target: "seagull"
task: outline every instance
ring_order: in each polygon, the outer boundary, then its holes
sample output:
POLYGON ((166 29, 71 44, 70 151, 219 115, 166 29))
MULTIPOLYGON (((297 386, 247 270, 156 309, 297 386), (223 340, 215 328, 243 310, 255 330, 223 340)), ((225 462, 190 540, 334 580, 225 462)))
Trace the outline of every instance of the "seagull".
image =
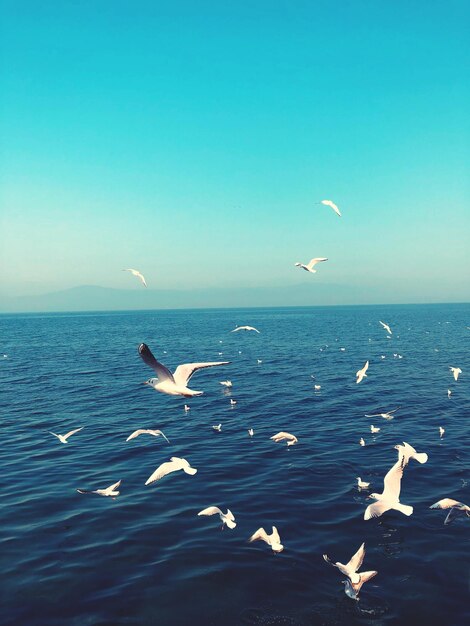
POLYGON ((462 370, 458 367, 449 367, 449 368, 452 373, 454 377, 455 381, 457 381, 459 376, 462 372, 462 370))
POLYGON ((130 268, 122 270, 124 271, 128 271, 132 273, 135 276, 139 278, 145 287, 147 287, 147 285, 146 281, 144 277, 138 270, 130 268))
POLYGON ((357 479, 359 489, 365 489, 369 488, 370 484, 371 483, 362 481, 360 477, 356 477, 356 481, 357 479))
POLYGON ((190 411, 190 407, 186 404, 184 406, 184 410, 186 413, 190 411))
POLYGON ((401 487, 401 481, 403 474, 403 462, 400 458, 386 474, 384 478, 384 488, 381 494, 374 493, 369 496, 377 501, 367 507, 364 514, 364 520, 368 520, 374 517, 379 517, 385 512, 391 509, 399 511, 408 516, 413 513, 413 507, 408 505, 404 505, 400 503, 399 498, 401 487))
POLYGON ((329 200, 323 200, 316 204, 320 204, 320 203, 324 205, 329 206, 334 210, 337 215, 341 217, 341 213, 339 209, 335 203, 333 201, 329 200))
POLYGON ((231 362, 212 362, 192 363, 179 365, 173 374, 162 364, 157 361, 149 348, 145 343, 141 343, 138 347, 138 351, 144 362, 154 370, 158 378, 151 378, 143 383, 152 387, 157 391, 171 395, 181 395, 185 397, 200 396, 203 392, 189 389, 187 385, 192 375, 199 369, 229 364, 231 362))
POLYGON ((161 435, 169 444, 170 442, 161 430, 143 429, 139 429, 135 431, 126 439, 126 443, 127 442, 137 437, 142 434, 146 434, 154 436, 159 436, 161 435))
POLYGON ((233 385, 231 381, 229 380, 225 380, 227 381, 220 381, 220 384, 224 386, 224 387, 231 388, 233 385))
POLYGON ((257 364, 261 364, 263 361, 261 359, 257 359, 257 364))
POLYGON ((222 428, 222 426, 220 422, 218 425, 213 425, 212 427, 215 431, 220 432, 221 432, 222 428))
POLYGON ((357 551, 351 558, 347 564, 344 564, 340 562, 333 563, 327 554, 323 554, 323 558, 326 562, 334 567, 338 568, 342 574, 346 575, 350 579, 352 583, 360 583, 360 574, 357 573, 363 562, 365 555, 365 543, 362 544, 357 551))
POLYGON ((222 522, 222 530, 225 524, 229 529, 235 528, 237 524, 236 524, 234 516, 230 509, 227 509, 227 513, 225 515, 217 506, 210 506, 201 511, 196 515, 201 516, 211 516, 218 513, 222 522))
POLYGON ((447 393, 448 398, 450 398, 452 393, 453 392, 449 389, 448 388, 447 393))
POLYGON ((381 429, 378 427, 376 427, 372 425, 370 427, 371 433, 376 433, 380 432, 381 429))
POLYGON ((191 467, 189 463, 186 459, 177 457, 171 457, 169 462, 165 462, 158 467, 147 480, 144 485, 148 485, 162 478, 168 474, 179 470, 183 470, 186 474, 193 475, 197 473, 197 469, 191 467))
POLYGON ((439 426, 440 439, 441 438, 442 438, 445 432, 445 429, 443 427, 439 426))
POLYGON ((251 326, 239 326, 237 327, 231 331, 229 332, 236 332, 241 330, 250 331, 254 331, 258 333, 260 333, 260 331, 255 328, 251 326))
POLYGON ((262 540, 272 547, 273 552, 281 552, 284 548, 280 541, 280 537, 276 527, 272 525, 272 532, 269 536, 264 529, 265 528, 260 528, 250 537, 249 542, 252 542, 256 540, 262 540))
POLYGON ((429 507, 432 509, 450 509, 450 510, 444 522, 445 525, 450 523, 453 518, 461 512, 466 514, 470 518, 470 507, 460 502, 450 498, 444 498, 429 507))
POLYGON ((287 444, 288 446, 296 444, 298 441, 297 437, 289 433, 282 431, 271 437, 269 438, 275 442, 280 442, 284 440, 287 440, 287 444))
POLYGON ((397 407, 396 409, 383 413, 375 414, 367 414, 364 416, 370 418, 375 417, 381 417, 385 419, 390 419, 390 420, 394 418, 394 413, 401 407, 397 407))
POLYGON ((253 428, 249 428, 251 429, 248 429, 248 433, 250 437, 253 437, 254 433, 254 432, 253 428))
POLYGON ((405 442, 403 442, 403 445, 398 444, 393 447, 398 451, 398 458, 403 461, 403 465, 406 466, 410 459, 414 459, 422 464, 426 463, 428 459, 428 455, 425 453, 418 453, 412 446, 405 442))
POLYGON ((230 404, 233 406, 237 404, 237 401, 231 398, 230 400, 230 404))
POLYGON ((120 485, 122 481, 120 479, 119 481, 104 489, 99 489, 91 491, 81 489, 77 489, 77 492, 84 494, 94 493, 103 496, 109 496, 114 497, 118 496, 120 492, 117 490, 120 485))
POLYGON ((359 443, 361 446, 365 446, 366 445, 365 440, 361 437, 360 441, 359 439, 359 443))
POLYGON ((367 376, 365 372, 366 372, 369 366, 369 361, 366 361, 366 362, 362 369, 358 370, 356 373, 356 382, 357 384, 361 382, 365 376, 366 378, 367 376))
POLYGON ((360 600, 358 596, 361 588, 365 582, 369 581, 372 578, 377 575, 378 571, 367 571, 359 574, 360 579, 358 583, 352 583, 350 579, 341 582, 345 585, 345 592, 348 597, 357 601, 360 600))
POLYGON ((314 385, 315 392, 316 391, 322 390, 321 389, 321 385, 314 385))
POLYGON ((78 432, 84 428, 85 427, 80 427, 69 432, 64 435, 56 434, 50 431, 48 433, 53 435, 59 439, 61 443, 66 444, 68 443, 67 439, 74 434, 78 432))
POLYGON ((379 322, 384 329, 390 334, 388 335, 392 335, 392 333, 391 329, 389 325, 381 321, 379 321, 379 322))
POLYGON ((316 270, 312 268, 317 264, 317 263, 326 261, 329 259, 325 258, 312 258, 307 265, 297 262, 295 264, 295 266, 299 267, 311 273, 316 273, 316 270))

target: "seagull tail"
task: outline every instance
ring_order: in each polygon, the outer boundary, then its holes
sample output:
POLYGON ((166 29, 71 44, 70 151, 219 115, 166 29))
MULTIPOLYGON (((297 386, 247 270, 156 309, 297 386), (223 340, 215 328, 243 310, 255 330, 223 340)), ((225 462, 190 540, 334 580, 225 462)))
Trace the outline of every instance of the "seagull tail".
POLYGON ((197 473, 197 469, 191 467, 183 468, 185 473, 189 474, 190 475, 195 475, 197 473))
POLYGON ((413 511, 413 507, 408 505, 404 505, 400 503, 399 503, 393 508, 396 510, 408 516, 412 515, 413 511))

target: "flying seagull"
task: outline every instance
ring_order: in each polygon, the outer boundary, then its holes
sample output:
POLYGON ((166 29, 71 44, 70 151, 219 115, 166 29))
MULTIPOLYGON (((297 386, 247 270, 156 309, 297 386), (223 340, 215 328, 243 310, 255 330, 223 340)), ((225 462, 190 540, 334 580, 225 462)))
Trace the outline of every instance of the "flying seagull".
POLYGON ((81 489, 77 489, 77 492, 84 494, 94 493, 103 496, 109 496, 114 497, 118 496, 120 492, 117 490, 120 485, 122 481, 120 479, 119 481, 104 489, 99 489, 91 491, 81 489))
POLYGON ((258 333, 260 333, 260 331, 255 328, 251 326, 239 326, 237 327, 231 331, 229 332, 236 332, 241 330, 250 331, 254 331, 258 333))
POLYGON ((399 498, 401 487, 401 481, 403 474, 403 462, 400 458, 386 474, 384 478, 384 483, 383 494, 372 493, 369 497, 375 499, 375 502, 367 507, 364 514, 364 520, 368 520, 374 517, 379 517, 385 512, 391 509, 399 511, 408 516, 413 513, 413 507, 408 505, 404 505, 400 503, 399 498))
POLYGON ((212 427, 215 431, 220 432, 221 432, 222 428, 222 424, 220 423, 217 425, 213 425, 212 427))
POLYGON ((445 525, 450 523, 454 517, 461 513, 465 513, 470 518, 470 507, 460 502, 450 498, 444 498, 429 507, 432 509, 450 509, 450 510, 444 522, 445 525))
POLYGON ((381 321, 379 321, 379 322, 384 329, 390 334, 388 335, 392 335, 392 333, 391 329, 389 325, 381 321))
POLYGON ((323 200, 316 204, 320 204, 320 203, 324 205, 329 206, 334 210, 337 215, 341 217, 341 213, 338 207, 333 201, 329 200, 323 200))
POLYGON ((454 377, 455 381, 457 381, 459 376, 462 372, 461 368, 457 367, 449 367, 449 368, 452 373, 454 377))
POLYGON ((327 258, 323 258, 319 257, 317 258, 312 258, 309 262, 308 264, 303 264, 299 262, 295 262, 295 266, 299 267, 311 273, 316 273, 316 269, 313 269, 316 264, 320 262, 323 262, 328 260, 327 258))
POLYGON ((177 457, 171 457, 170 462, 165 462, 158 467, 150 476, 145 483, 146 486, 158 480, 171 473, 179 470, 183 470, 186 474, 193 475, 197 473, 197 469, 191 467, 189 463, 186 459, 177 457))
POLYGON ((328 563, 334 567, 338 568, 340 572, 350 578, 351 582, 356 583, 360 582, 360 576, 357 572, 361 566, 363 562, 365 554, 365 543, 362 544, 357 551, 346 564, 339 562, 334 563, 328 556, 327 554, 323 554, 323 559, 328 563))
POLYGON ((375 417, 381 417, 385 419, 390 419, 390 420, 394 418, 394 413, 401 407, 397 407, 396 409, 383 413, 373 414, 367 414, 364 416, 370 418, 375 417))
POLYGON ((398 458, 403 461, 403 465, 406 466, 410 459, 414 459, 422 464, 426 463, 428 459, 428 455, 425 453, 419 453, 409 444, 403 441, 403 445, 398 444, 393 447, 398 451, 398 458))
POLYGON ((284 440, 287 440, 287 444, 288 446, 296 444, 298 441, 297 437, 289 433, 282 431, 271 437, 269 438, 275 442, 280 442, 284 440))
POLYGON ((135 276, 139 278, 144 286, 147 287, 147 284, 145 279, 143 275, 138 270, 130 268, 122 270, 130 272, 135 276))
POLYGON ((170 442, 161 430, 143 429, 139 429, 135 431, 126 439, 126 443, 127 442, 137 437, 142 434, 146 434, 154 436, 162 436, 169 444, 170 442))
POLYGON ((231 381, 229 380, 225 380, 227 381, 220 381, 220 384, 227 388, 231 388, 233 385, 231 381))
POLYGON ((225 515, 217 506, 210 506, 199 512, 197 516, 211 516, 218 513, 222 522, 222 529, 226 525, 230 530, 236 527, 235 517, 234 516, 230 509, 227 509, 227 513, 225 515))
POLYGON ((56 434, 50 431, 49 430, 49 434, 51 434, 59 439, 61 443, 66 444, 68 443, 67 439, 74 434, 78 432, 84 428, 85 427, 80 427, 69 432, 64 435, 56 434))
POLYGON ((365 372, 366 372, 369 366, 369 361, 366 361, 366 362, 362 369, 358 370, 356 373, 356 382, 357 384, 361 382, 365 376, 366 378, 367 376, 365 372))
POLYGON ((144 362, 154 370, 158 378, 151 378, 144 383, 152 387, 157 391, 171 395, 181 395, 185 397, 189 397, 202 395, 203 391, 197 391, 189 389, 187 385, 191 377, 197 370, 210 367, 230 364, 230 362, 212 362, 192 363, 179 365, 173 374, 162 364, 157 361, 148 346, 144 342, 138 346, 138 351, 144 362))
POLYGON ((260 528, 250 537, 249 542, 252 542, 256 540, 262 540, 270 546, 274 552, 280 552, 285 548, 281 543, 280 536, 276 527, 272 525, 272 532, 269 536, 264 529, 265 528, 260 528))

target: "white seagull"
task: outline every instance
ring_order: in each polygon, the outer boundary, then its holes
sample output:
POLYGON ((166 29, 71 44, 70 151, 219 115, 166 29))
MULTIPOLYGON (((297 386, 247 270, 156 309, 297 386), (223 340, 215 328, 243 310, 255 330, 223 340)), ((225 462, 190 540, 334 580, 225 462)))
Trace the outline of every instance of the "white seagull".
POLYGON ((51 434, 59 439, 61 443, 66 444, 68 443, 67 439, 74 434, 78 432, 84 428, 85 427, 80 427, 69 432, 64 435, 56 434, 50 431, 49 430, 49 434, 51 434))
POLYGON ((217 506, 210 506, 201 511, 196 515, 201 516, 211 516, 218 513, 222 522, 222 529, 226 525, 230 530, 236 527, 235 517, 234 516, 230 509, 227 509, 227 513, 225 515, 217 506))
POLYGON ((362 369, 358 370, 356 373, 356 382, 357 384, 361 382, 363 379, 363 378, 367 377, 366 372, 369 366, 369 361, 366 361, 366 362, 362 369))
POLYGON ((373 425, 370 426, 371 433, 376 433, 380 432, 381 429, 378 427, 376 427, 373 425))
POLYGON ((231 398, 230 401, 231 406, 233 406, 237 404, 237 401, 231 398))
POLYGON ((187 384, 192 376, 197 370, 210 367, 230 364, 230 362, 207 362, 182 364, 178 366, 173 374, 162 364, 157 361, 148 346, 144 342, 138 346, 138 351, 144 362, 154 370, 158 378, 151 378, 143 383, 152 387, 157 391, 171 395, 181 395, 185 397, 200 396, 204 392, 188 389, 187 384))
POLYGON ((439 426, 440 439, 441 438, 442 438, 445 432, 445 429, 443 427, 439 426))
POLYGON ((365 440, 361 437, 360 441, 359 439, 359 443, 361 446, 365 446, 366 445, 365 440))
POLYGON ((212 427, 215 431, 220 432, 221 432, 222 428, 222 424, 220 423, 217 425, 213 425, 212 427))
POLYGON ((274 552, 280 552, 285 548, 281 543, 280 536, 276 527, 272 525, 272 531, 271 535, 268 535, 265 530, 261 527, 250 537, 249 542, 252 542, 256 540, 262 540, 270 546, 274 552))
POLYGON ((250 437, 253 437, 254 433, 254 432, 253 428, 249 428, 251 429, 248 429, 248 433, 250 437))
POLYGON ((363 562, 365 555, 365 543, 362 544, 357 551, 346 564, 339 562, 334 562, 329 558, 327 554, 323 554, 323 559, 328 563, 334 567, 338 568, 340 572, 350 578, 351 582, 356 583, 360 582, 360 574, 357 573, 363 562))
POLYGON ((467 505, 453 499, 449 498, 444 498, 429 507, 432 509, 450 509, 450 510, 443 524, 448 524, 452 519, 460 513, 465 513, 470 518, 470 507, 467 505))
POLYGON ((321 389, 321 385, 319 385, 315 384, 314 387, 315 391, 320 391, 321 389))
POLYGON ((317 258, 312 258, 309 262, 308 264, 303 264, 299 262, 295 262, 295 266, 299 267, 311 273, 316 273, 316 270, 312 268, 317 264, 317 263, 326 261, 329 259, 325 258, 319 258, 321 257, 317 258))
POLYGON ((391 329, 389 325, 381 321, 379 321, 379 322, 384 329, 390 334, 388 335, 392 335, 392 333, 391 329))
POLYGON ((197 469, 191 467, 189 463, 186 459, 177 457, 171 457, 170 462, 165 462, 158 467, 147 480, 144 485, 148 485, 162 478, 170 473, 180 470, 183 470, 186 474, 193 475, 197 473, 197 469))
POLYGON ((94 493, 103 496, 107 496, 114 497, 118 496, 120 492, 117 490, 120 485, 122 481, 120 479, 119 481, 104 489, 99 489, 91 491, 89 490, 77 489, 77 492, 84 494, 94 493))
POLYGON ((413 507, 408 505, 404 505, 400 503, 399 498, 401 487, 401 481, 403 474, 403 464, 402 459, 399 459, 386 474, 384 478, 384 483, 383 494, 372 493, 369 497, 375 499, 375 502, 367 507, 364 514, 364 520, 368 520, 374 517, 379 517, 385 512, 391 509, 399 511, 409 517, 413 512, 413 507))
POLYGON ((186 413, 190 411, 190 407, 186 404, 184 406, 184 410, 186 413))
POLYGON ((269 438, 275 442, 280 442, 284 440, 287 440, 287 445, 290 446, 296 444, 298 441, 297 437, 287 432, 282 431, 271 437, 269 438))
POLYGON ((370 483, 368 482, 362 481, 360 477, 356 477, 357 482, 358 484, 358 488, 361 489, 367 489, 370 485, 370 483))
POLYGON ((453 392, 449 389, 448 388, 447 393, 448 398, 450 398, 452 393, 453 392))
POLYGON ((457 381, 459 376, 462 372, 461 368, 457 367, 449 367, 449 368, 452 373, 454 377, 455 381, 457 381))
POLYGON ((168 439, 161 430, 145 429, 139 429, 135 431, 126 439, 126 443, 127 442, 137 437, 142 434, 146 434, 154 436, 162 436, 169 444, 170 442, 168 439))
POLYGON ((390 419, 390 420, 394 418, 394 413, 401 407, 397 407, 396 409, 383 413, 373 414, 367 414, 364 416, 370 418, 375 417, 381 417, 385 419, 390 419))
POLYGON ((227 388, 231 388, 233 385, 231 381, 229 380, 225 380, 227 381, 220 381, 220 384, 225 387, 227 388))
POLYGON ((138 270, 130 268, 122 270, 130 272, 135 276, 139 278, 144 286, 147 287, 147 284, 145 279, 143 275, 138 270))
POLYGON ((428 459, 428 455, 425 453, 419 453, 409 444, 404 441, 402 445, 398 444, 393 447, 398 451, 398 458, 403 461, 404 466, 407 465, 410 459, 414 459, 422 464, 426 463, 428 459))
POLYGON ((236 332, 241 330, 250 331, 254 331, 258 333, 260 333, 260 331, 255 328, 251 326, 239 326, 237 327, 231 331, 229 332, 236 332))
POLYGON ((337 215, 341 217, 341 213, 337 205, 331 200, 323 200, 316 204, 320 204, 320 203, 324 205, 329 206, 334 210, 337 215))

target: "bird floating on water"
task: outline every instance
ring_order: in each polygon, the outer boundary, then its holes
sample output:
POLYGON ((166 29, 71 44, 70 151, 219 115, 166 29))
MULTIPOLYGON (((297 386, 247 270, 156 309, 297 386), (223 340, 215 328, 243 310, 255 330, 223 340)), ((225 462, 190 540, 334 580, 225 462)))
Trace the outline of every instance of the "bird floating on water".
POLYGON ((316 391, 320 391, 321 389, 321 385, 319 385, 315 384, 314 386, 314 390, 316 391))
POLYGON ((320 203, 324 205, 329 206, 334 210, 337 215, 341 217, 341 213, 337 205, 331 200, 323 200, 319 202, 316 204, 320 204, 320 203))
POLYGON ((144 342, 138 346, 138 351, 144 362, 154 370, 158 378, 151 378, 143 383, 152 387, 157 391, 171 395, 181 395, 185 397, 201 396, 204 392, 188 389, 187 384, 192 376, 197 370, 205 368, 229 364, 231 362, 206 362, 182 364, 178 366, 173 374, 162 364, 157 361, 148 346, 144 342))
POLYGON ((297 437, 287 432, 282 431, 271 437, 269 438, 275 442, 280 442, 286 440, 287 440, 287 446, 295 445, 298 441, 297 437))
POLYGON ((274 552, 280 552, 285 548, 281 543, 280 536, 276 527, 272 525, 272 532, 269 536, 261 526, 250 538, 248 542, 252 542, 256 540, 262 540, 270 546, 274 552))
POLYGON ((385 512, 389 510, 397 510, 409 517, 413 512, 413 507, 408 505, 401 504, 399 500, 404 465, 402 459, 399 459, 386 474, 384 478, 384 483, 383 494, 372 493, 369 497, 377 501, 367 507, 364 514, 364 520, 368 520, 372 518, 381 516, 385 512))
POLYGON ((441 438, 442 438, 445 432, 445 429, 443 427, 439 426, 440 439, 441 438))
POLYGON ((230 401, 230 405, 233 406, 237 404, 237 401, 231 398, 230 401))
POLYGON ((120 485, 122 481, 121 480, 104 489, 99 489, 91 491, 92 490, 77 489, 77 493, 78 492, 82 494, 87 494, 92 493, 107 497, 116 497, 121 493, 117 490, 120 485))
POLYGON ((255 328, 251 326, 239 326, 237 327, 231 331, 229 332, 236 332, 241 330, 250 331, 254 331, 258 333, 260 333, 260 331, 255 328))
POLYGON ((252 437, 253 437, 254 433, 254 432, 253 428, 249 428, 248 431, 249 436, 252 437))
POLYGON ((376 427, 373 425, 370 426, 371 433, 376 433, 380 432, 381 429, 378 427, 376 427))
POLYGON ((359 443, 361 446, 365 446, 366 445, 365 440, 361 437, 360 441, 359 439, 359 443))
POLYGON ((190 405, 189 407, 186 403, 184 406, 184 410, 186 413, 190 411, 190 405))
POLYGON ((398 451, 398 459, 402 461, 404 466, 406 466, 410 459, 414 459, 422 464, 426 463, 428 459, 428 455, 425 453, 419 453, 409 444, 404 441, 402 445, 398 444, 393 447, 398 451))
POLYGON ((391 329, 389 325, 381 321, 379 321, 379 322, 384 329, 390 334, 388 335, 392 335, 392 333, 391 329))
POLYGON ((60 440, 61 443, 66 444, 68 443, 67 439, 84 428, 85 427, 80 427, 69 432, 64 435, 56 434, 50 431, 49 430, 49 434, 51 434, 60 440))
POLYGON ((369 482, 364 482, 360 477, 356 477, 357 482, 358 484, 358 488, 361 489, 365 489, 369 488, 370 484, 369 482))
POLYGON ((454 518, 461 513, 465 513, 470 518, 470 506, 463 503, 450 498, 444 498, 434 504, 430 506, 430 509, 450 509, 450 510, 445 519, 444 524, 449 524, 452 520, 454 518))
POLYGON ((452 394, 452 392, 449 388, 447 391, 447 395, 449 399, 450 398, 452 394))
POLYGON ((455 381, 458 381, 459 374, 463 373, 462 372, 461 368, 457 367, 449 367, 449 368, 452 373, 454 377, 455 381))
POLYGON ((367 377, 366 373, 365 373, 368 369, 369 365, 369 361, 366 361, 366 362, 362 369, 358 370, 356 373, 356 384, 360 383, 363 379, 363 378, 367 377))
POLYGON ((316 273, 316 270, 312 268, 317 264, 317 263, 326 261, 329 259, 325 258, 312 258, 309 262, 308 264, 303 264, 299 262, 295 262, 295 266, 299 267, 311 273, 316 273))
POLYGON ((222 428, 222 424, 220 423, 217 425, 213 425, 212 427, 215 431, 220 432, 221 432, 222 428))
POLYGON ((130 272, 135 276, 140 279, 140 280, 145 287, 147 287, 147 284, 145 279, 141 272, 138 271, 138 270, 130 268, 122 270, 130 272))
POLYGON ((150 476, 145 483, 146 486, 158 480, 171 473, 179 470, 183 470, 186 474, 193 475, 197 473, 197 469, 191 467, 189 463, 186 459, 177 457, 171 457, 169 462, 165 462, 160 465, 150 476))
POLYGON ((146 434, 154 436, 162 436, 169 444, 170 442, 168 439, 161 430, 145 429, 139 429, 135 431, 126 439, 126 443, 127 442, 137 437, 142 434, 146 434))
POLYGON ((234 516, 230 509, 227 509, 227 513, 224 514, 218 507, 214 506, 210 506, 201 511, 196 515, 201 516, 211 516, 218 513, 222 522, 222 529, 226 525, 230 530, 236 527, 235 517, 234 516))

